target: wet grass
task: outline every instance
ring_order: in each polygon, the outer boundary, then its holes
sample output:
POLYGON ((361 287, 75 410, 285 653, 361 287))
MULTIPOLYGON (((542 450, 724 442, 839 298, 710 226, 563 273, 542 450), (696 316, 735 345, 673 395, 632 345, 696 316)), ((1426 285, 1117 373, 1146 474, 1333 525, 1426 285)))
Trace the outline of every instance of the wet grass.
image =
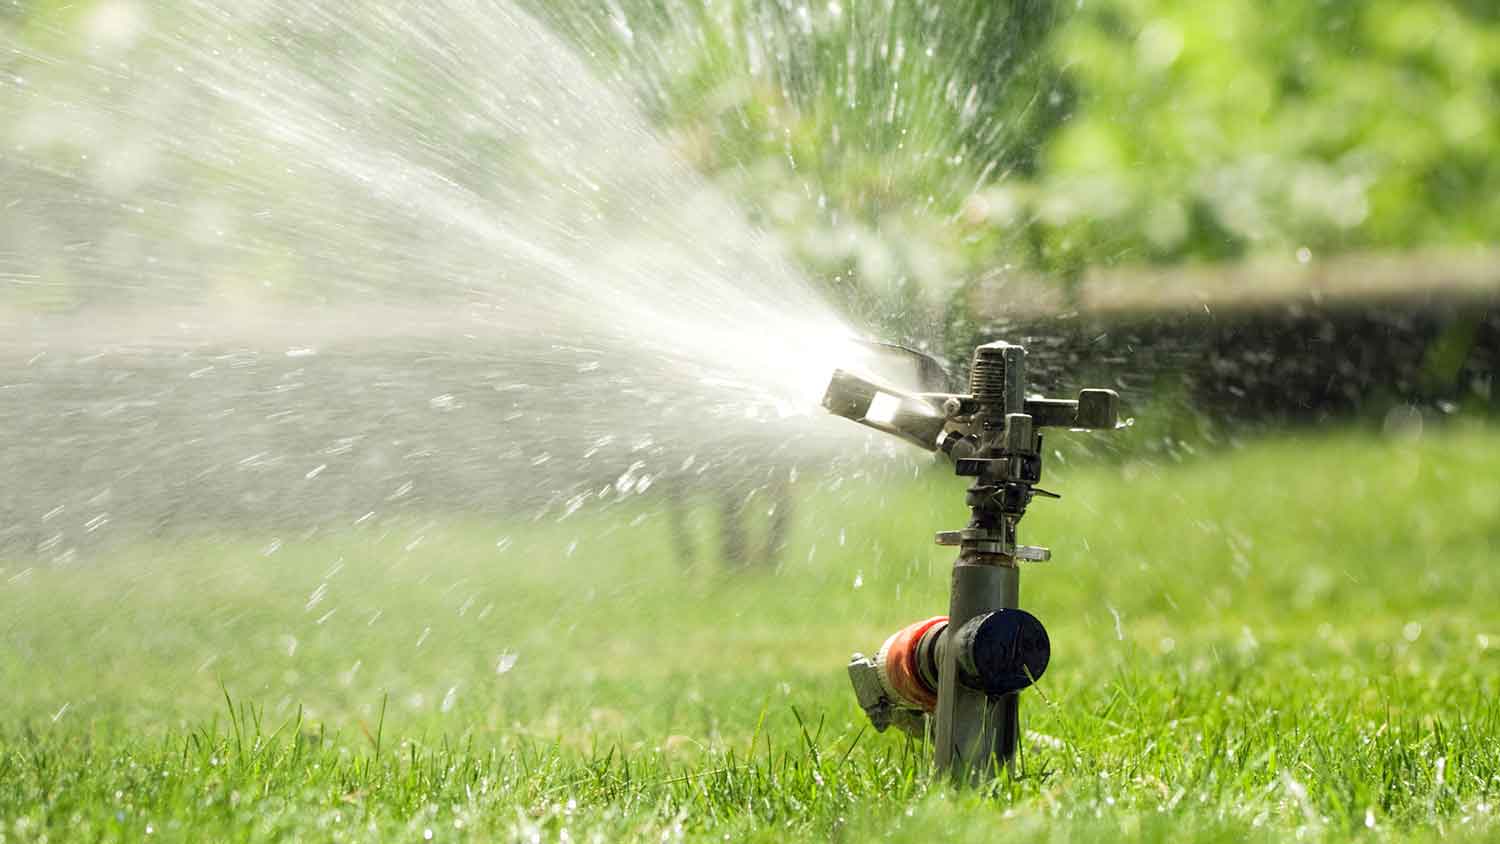
MULTIPOLYGON (((1023 602, 1047 622, 1055 645, 1051 670, 1025 701, 1024 775, 984 793, 957 793, 927 780, 922 747, 866 729, 841 670, 850 650, 869 650, 898 625, 943 610, 949 551, 928 545, 930 531, 959 524, 955 481, 941 476, 800 479, 795 533, 776 573, 679 559, 665 513, 641 505, 527 526, 372 521, 337 535, 143 544, 107 560, 61 567, 12 560, 0 564, 0 841, 159 840, 850 840, 1486 840, 1500 834, 1500 582, 1492 564, 1500 543, 1500 432, 1454 426, 1413 441, 1361 433, 1273 438, 1179 463, 1060 464, 1047 484, 1067 498, 1035 505, 1026 538, 1054 547, 1055 562, 1027 571, 1023 602)), ((709 507, 688 517, 706 529, 709 507)))

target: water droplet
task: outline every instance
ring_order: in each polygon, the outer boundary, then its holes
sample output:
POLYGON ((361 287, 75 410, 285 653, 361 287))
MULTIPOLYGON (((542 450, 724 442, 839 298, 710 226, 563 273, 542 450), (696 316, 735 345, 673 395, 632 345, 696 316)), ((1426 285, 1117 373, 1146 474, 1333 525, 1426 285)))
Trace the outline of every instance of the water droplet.
POLYGON ((1118 641, 1124 641, 1122 618, 1120 612, 1112 606, 1107 606, 1108 610, 1113 617, 1115 634, 1118 641))
POLYGON ((324 582, 315 589, 310 595, 305 604, 304 611, 310 611, 325 599, 328 589, 328 583, 324 582))

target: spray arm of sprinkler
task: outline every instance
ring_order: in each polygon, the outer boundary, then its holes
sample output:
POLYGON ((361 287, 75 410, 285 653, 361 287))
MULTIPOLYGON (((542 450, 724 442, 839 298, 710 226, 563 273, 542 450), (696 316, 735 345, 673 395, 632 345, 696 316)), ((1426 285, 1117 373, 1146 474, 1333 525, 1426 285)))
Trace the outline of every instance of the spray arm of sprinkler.
MULTIPOLYGON (((969 449, 959 450, 962 442, 976 434, 976 416, 981 404, 973 395, 940 393, 909 393, 872 381, 840 368, 834 372, 822 403, 829 412, 902 439, 929 451, 942 451, 958 459, 969 449)), ((1055 427, 1077 430, 1116 428, 1119 422, 1119 399, 1115 391, 1104 389, 1084 389, 1075 400, 1033 398, 1024 400, 1022 413, 1032 417, 1032 428, 1055 427)))
POLYGON ((851 372, 840 369, 835 371, 823 400, 823 406, 832 413, 902 439, 927 451, 935 451, 950 422, 942 403, 949 397, 942 394, 911 394, 867 380, 851 372))

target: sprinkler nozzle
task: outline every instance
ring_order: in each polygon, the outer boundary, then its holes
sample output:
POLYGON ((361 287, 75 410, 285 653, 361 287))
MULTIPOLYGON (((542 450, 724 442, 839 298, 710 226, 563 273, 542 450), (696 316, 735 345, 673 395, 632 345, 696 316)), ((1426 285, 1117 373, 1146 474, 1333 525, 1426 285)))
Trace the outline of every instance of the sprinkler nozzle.
POLYGON ((903 439, 928 451, 937 451, 939 437, 948 422, 943 410, 923 398, 863 378, 849 371, 839 369, 834 372, 822 403, 829 412, 903 439))

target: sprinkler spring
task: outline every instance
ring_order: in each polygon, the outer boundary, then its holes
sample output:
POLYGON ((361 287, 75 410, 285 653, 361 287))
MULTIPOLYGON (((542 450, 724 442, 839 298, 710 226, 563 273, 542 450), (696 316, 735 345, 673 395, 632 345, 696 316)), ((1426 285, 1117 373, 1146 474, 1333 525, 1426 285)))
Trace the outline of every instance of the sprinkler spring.
POLYGON ((828 411, 950 457, 957 475, 973 479, 965 497, 972 516, 964 530, 938 532, 937 543, 960 548, 953 570, 949 614, 913 624, 892 635, 872 658, 856 653, 847 667, 857 698, 878 731, 894 726, 918 737, 932 735, 936 767, 961 781, 974 782, 1013 762, 1018 738, 1018 693, 1041 677, 1050 660, 1050 641, 1039 619, 1019 608, 1019 564, 1049 560, 1048 549, 1018 543, 1018 524, 1034 496, 1060 497, 1036 486, 1042 478, 1042 428, 1113 429, 1119 425, 1119 398, 1113 390, 1083 389, 1075 401, 1026 397, 1025 347, 997 341, 975 349, 967 393, 905 392, 836 369, 822 403, 828 411))

